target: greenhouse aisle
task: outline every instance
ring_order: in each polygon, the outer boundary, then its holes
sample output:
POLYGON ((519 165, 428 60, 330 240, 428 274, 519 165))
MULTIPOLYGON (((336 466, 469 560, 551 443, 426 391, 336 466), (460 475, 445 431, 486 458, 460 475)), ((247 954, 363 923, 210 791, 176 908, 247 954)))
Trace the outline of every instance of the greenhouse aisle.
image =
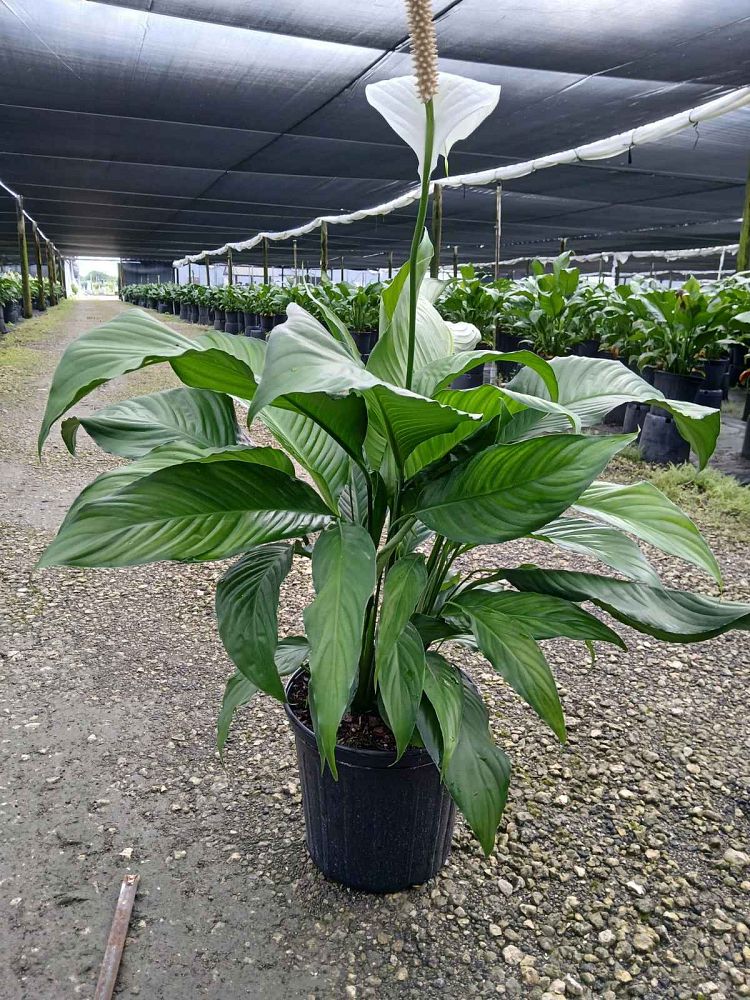
MULTIPOLYGON (((363 896, 324 882, 305 855, 298 779, 290 736, 280 706, 259 703, 237 718, 223 768, 214 749, 215 716, 230 667, 214 628, 212 599, 221 566, 160 565, 126 570, 32 569, 76 491, 114 461, 80 440, 80 457, 73 461, 55 433, 39 466, 34 445, 52 369, 67 341, 122 309, 122 303, 69 301, 0 342, 0 701, 6 722, 1 746, 0 897, 6 963, 0 964, 0 996, 45 1000, 92 995, 120 880, 127 870, 141 877, 117 995, 162 1000, 208 998, 463 998, 468 996, 696 998, 750 995, 745 976, 750 934, 743 917, 749 888, 747 721, 742 701, 750 683, 750 649, 738 632, 692 647, 667 647, 623 629, 631 648, 627 654, 600 645, 593 667, 581 647, 560 640, 547 647, 564 696, 571 737, 563 749, 490 671, 461 652, 490 697, 496 734, 514 762, 511 798, 494 856, 486 860, 460 824, 451 860, 439 879, 420 888, 388 897, 363 896)), ((746 528, 724 518, 704 526, 727 576, 726 598, 750 601, 750 560, 746 528)), ((152 368, 93 394, 79 412, 169 385, 169 371, 152 368)), ((650 552, 666 583, 711 592, 710 581, 684 563, 650 552)), ((298 569, 285 584, 285 629, 297 631, 308 584, 298 569)), ((518 542, 513 555, 554 562, 539 543, 518 542)))

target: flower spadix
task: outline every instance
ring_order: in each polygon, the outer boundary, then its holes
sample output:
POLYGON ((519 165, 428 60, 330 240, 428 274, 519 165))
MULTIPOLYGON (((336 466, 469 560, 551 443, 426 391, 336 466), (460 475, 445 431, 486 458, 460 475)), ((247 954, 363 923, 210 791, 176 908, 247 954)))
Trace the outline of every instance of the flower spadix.
MULTIPOLYGON (((428 166, 428 175, 433 172, 440 154, 447 159, 454 144, 468 137, 491 113, 498 104, 501 86, 475 81, 449 73, 439 73, 437 91, 432 98, 434 113, 434 137, 432 161, 428 166)), ((419 175, 423 177, 426 128, 425 105, 420 97, 416 77, 405 76, 370 84, 366 88, 366 99, 385 119, 394 131, 414 150, 419 162, 419 175)))

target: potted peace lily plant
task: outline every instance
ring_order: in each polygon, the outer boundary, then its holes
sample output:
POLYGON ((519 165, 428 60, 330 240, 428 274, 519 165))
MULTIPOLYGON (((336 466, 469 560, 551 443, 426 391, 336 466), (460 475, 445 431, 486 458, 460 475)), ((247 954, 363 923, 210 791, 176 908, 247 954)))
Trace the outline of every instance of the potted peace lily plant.
POLYGON ((493 740, 486 706, 474 680, 451 662, 449 641, 477 648, 506 682, 565 741, 564 711, 540 641, 555 637, 625 646, 615 630, 580 605, 590 601, 620 622, 664 641, 693 642, 750 625, 750 606, 665 588, 635 540, 640 539, 721 578, 716 561, 693 523, 650 483, 621 486, 599 479, 609 460, 634 438, 584 434, 616 405, 634 398, 668 408, 705 465, 719 434, 718 412, 666 398, 617 361, 575 357, 547 361, 530 352, 454 351, 450 331, 433 306, 434 287, 426 277, 433 250, 423 228, 435 160, 472 131, 495 107, 499 88, 435 72, 427 4, 412 5, 425 19, 417 38, 417 76, 371 84, 367 97, 418 154, 421 192, 410 258, 381 293, 378 341, 365 366, 346 326, 322 303, 323 324, 294 302, 266 342, 211 332, 190 341, 136 308, 83 335, 66 349, 54 378, 40 435, 40 449, 53 424, 102 382, 155 363, 167 362, 184 385, 62 421, 62 436, 72 452, 81 426, 103 449, 133 461, 99 476, 75 500, 40 566, 129 566, 161 560, 202 561, 234 558, 217 587, 218 631, 235 666, 219 715, 219 745, 223 750, 233 713, 261 691, 283 702, 297 742, 309 851, 327 876, 366 890, 395 890, 431 877, 447 859, 456 805, 486 853, 491 851, 507 798, 510 761, 493 740), (487 570, 462 574, 459 559, 478 546, 499 545, 524 537, 591 556, 617 574, 546 569, 498 556, 487 570), (295 559, 311 560, 313 597, 304 612, 304 635, 277 635, 279 590, 295 559), (455 377, 493 359, 524 366, 510 385, 450 390, 455 377), (279 447, 253 446, 239 429, 233 400, 242 402, 242 423, 266 425, 279 447))

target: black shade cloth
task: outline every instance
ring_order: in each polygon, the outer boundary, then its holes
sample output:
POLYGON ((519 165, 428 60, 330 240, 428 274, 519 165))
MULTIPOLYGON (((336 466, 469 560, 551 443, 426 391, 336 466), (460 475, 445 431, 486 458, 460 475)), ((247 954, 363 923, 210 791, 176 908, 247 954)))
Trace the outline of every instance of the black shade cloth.
MULTIPOLYGON (((0 178, 24 196, 26 208, 64 254, 121 255, 167 261, 267 230, 288 229, 322 213, 349 211, 393 198, 415 182, 415 158, 364 99, 366 83, 410 72, 403 0, 252 0, 8 0, 0 6, 0 178)), ((750 10, 747 0, 663 0, 646 8, 640 0, 503 0, 434 0, 442 69, 504 86, 498 109, 451 157, 453 174, 539 156, 662 118, 750 83, 750 10)), ((502 256, 553 253, 563 237, 578 251, 712 246, 737 240, 750 147, 750 110, 743 109, 612 160, 545 171, 504 185, 502 256)), ((494 253, 494 189, 446 191, 443 236, 445 260, 457 244, 460 260, 490 260, 494 253)), ((330 255, 345 256, 347 267, 384 265, 389 250, 399 262, 408 251, 414 207, 387 217, 329 229, 330 255)), ((0 190, 0 257, 11 260, 16 250, 15 206, 0 190)), ((318 234, 299 239, 299 256, 316 259, 318 234)), ((272 264, 291 262, 291 243, 271 246, 272 264)), ((258 248, 240 258, 260 262, 258 248)))

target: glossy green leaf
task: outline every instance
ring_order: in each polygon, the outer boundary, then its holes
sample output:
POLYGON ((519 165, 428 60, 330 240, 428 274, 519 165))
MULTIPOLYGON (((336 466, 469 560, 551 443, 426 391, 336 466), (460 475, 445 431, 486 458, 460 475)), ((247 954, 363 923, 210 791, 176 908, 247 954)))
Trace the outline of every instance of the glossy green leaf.
POLYGON ((425 651, 418 632, 413 625, 407 622, 404 628, 385 652, 379 652, 377 664, 378 676, 378 692, 383 704, 389 725, 394 735, 397 746, 397 757, 400 758, 408 746, 415 727, 418 709, 422 695, 425 669, 425 651))
POLYGON ((238 431, 232 402, 226 395, 200 389, 178 388, 137 397, 105 407, 89 417, 71 418, 63 422, 63 437, 71 453, 75 454, 75 431, 82 426, 102 450, 126 458, 140 458, 157 447, 175 442, 186 442, 201 448, 220 448, 237 444, 238 431))
POLYGON ((550 594, 575 602, 592 601, 621 622, 664 641, 688 643, 710 638, 733 629, 750 630, 750 604, 735 602, 723 602, 713 598, 681 591, 610 579, 598 575, 558 570, 545 570, 534 567, 502 570, 502 577, 519 590, 550 594))
POLYGON ((376 552, 370 536, 362 526, 337 521, 319 535, 313 550, 312 573, 316 597, 304 612, 305 629, 310 643, 309 661, 311 678, 309 692, 310 707, 321 759, 329 764, 332 774, 336 776, 335 746, 339 724, 349 704, 357 683, 366 607, 375 588, 376 576, 376 552))
POLYGON ((464 704, 464 690, 460 674, 457 669, 436 652, 427 652, 425 658, 424 691, 436 715, 440 727, 442 752, 441 762, 444 773, 456 748, 461 728, 464 704))
POLYGON ((388 571, 383 586, 383 596, 380 611, 376 655, 376 683, 381 658, 389 655, 414 612, 420 597, 427 583, 427 574, 424 556, 417 554, 410 554, 396 561, 388 571))
MULTIPOLYGON (((217 722, 217 747, 221 755, 224 750, 235 711, 249 702, 259 689, 238 670, 227 682, 217 722)), ((305 637, 289 637, 280 641, 276 650, 276 666, 280 677, 288 676, 296 671, 307 657, 309 648, 305 637)))
POLYGON ((277 615, 280 587, 292 564, 292 546, 281 543, 272 543, 259 546, 246 554, 224 574, 217 586, 215 606, 219 632, 226 651, 239 671, 262 691, 284 702, 285 697, 274 659, 277 643, 277 615))
POLYGON ((614 527, 579 518, 561 516, 533 533, 532 537, 551 543, 563 549, 594 558, 631 579, 657 586, 661 583, 657 574, 635 541, 614 527))
POLYGON ((705 571, 721 585, 721 571, 713 554, 693 521, 685 514, 654 485, 645 481, 629 485, 610 484, 598 481, 593 483, 579 498, 575 505, 576 509, 632 534, 667 553, 692 563, 705 571))
POLYGON ((556 435, 508 445, 502 444, 489 447, 450 474, 427 484, 418 501, 415 515, 435 531, 455 541, 479 544, 505 541, 531 533, 559 515, 578 498, 614 455, 634 439, 634 435, 595 437, 556 435))
POLYGON ((505 361, 528 366, 537 374, 546 386, 551 400, 556 401, 558 393, 556 376, 549 362, 530 351, 501 352, 489 350, 477 350, 460 352, 439 358, 418 370, 415 374, 413 390, 423 395, 431 396, 442 390, 450 387, 450 383, 460 375, 473 369, 482 364, 505 361))
POLYGON ((308 485, 276 469, 258 463, 253 448, 210 455, 204 459, 167 467, 136 480, 115 494, 83 505, 72 519, 63 526, 40 560, 40 565, 125 566, 167 559, 198 561, 228 557, 260 543, 295 537, 322 529, 330 519, 324 501, 308 485))

